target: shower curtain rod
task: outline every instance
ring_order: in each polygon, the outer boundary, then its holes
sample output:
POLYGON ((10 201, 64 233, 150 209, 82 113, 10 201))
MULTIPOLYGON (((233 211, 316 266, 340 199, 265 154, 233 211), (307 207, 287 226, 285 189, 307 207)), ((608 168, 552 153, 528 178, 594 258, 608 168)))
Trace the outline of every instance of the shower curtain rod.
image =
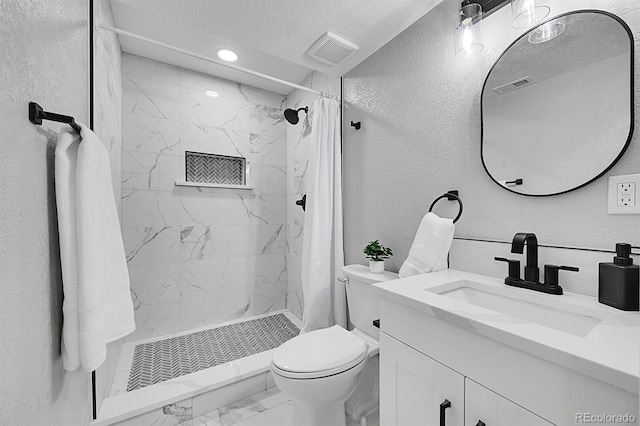
POLYGON ((98 28, 140 40, 152 44, 172 50, 182 54, 209 62, 239 71, 297 89, 326 97, 335 98, 334 96, 326 93, 315 90, 284 80, 265 74, 241 67, 225 62, 216 60, 212 58, 187 50, 161 42, 133 33, 110 26, 98 26, 98 28))

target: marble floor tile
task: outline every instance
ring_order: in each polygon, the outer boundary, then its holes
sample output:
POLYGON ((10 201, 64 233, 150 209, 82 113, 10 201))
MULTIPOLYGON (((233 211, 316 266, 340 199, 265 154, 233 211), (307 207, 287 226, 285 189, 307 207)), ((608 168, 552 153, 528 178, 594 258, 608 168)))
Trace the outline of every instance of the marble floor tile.
POLYGON ((291 425, 291 418, 293 411, 293 401, 288 401, 259 414, 237 423, 238 426, 286 426, 291 425))
POLYGON ((262 426, 283 426, 288 424, 292 411, 292 403, 291 398, 287 395, 282 393, 277 389, 272 389, 218 409, 199 417, 194 418, 192 422, 192 426, 225 426, 238 425, 247 426, 251 425, 262 426))
POLYGON ((268 389, 268 376, 272 373, 268 372, 264 372, 213 390, 197 395, 193 397, 193 414, 194 418, 213 412, 217 413, 218 408, 228 405, 252 395, 256 395, 268 389))
POLYGON ((118 423, 118 426, 130 426, 153 425, 173 426, 187 422, 192 419, 192 402, 191 398, 177 403, 168 404, 162 407, 132 418, 123 421, 118 423))

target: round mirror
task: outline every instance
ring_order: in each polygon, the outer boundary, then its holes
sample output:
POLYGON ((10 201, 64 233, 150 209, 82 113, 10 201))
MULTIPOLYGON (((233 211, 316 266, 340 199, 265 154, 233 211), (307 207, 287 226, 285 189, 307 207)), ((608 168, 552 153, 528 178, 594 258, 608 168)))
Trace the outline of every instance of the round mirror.
POLYGON ((555 195, 576 189, 589 183, 601 176, 621 157, 629 143, 633 130, 633 38, 630 29, 620 18, 607 12, 589 10, 572 12, 558 16, 530 30, 511 44, 490 70, 483 87, 481 105, 482 129, 482 162, 489 176, 503 188, 523 195, 542 196, 555 195))

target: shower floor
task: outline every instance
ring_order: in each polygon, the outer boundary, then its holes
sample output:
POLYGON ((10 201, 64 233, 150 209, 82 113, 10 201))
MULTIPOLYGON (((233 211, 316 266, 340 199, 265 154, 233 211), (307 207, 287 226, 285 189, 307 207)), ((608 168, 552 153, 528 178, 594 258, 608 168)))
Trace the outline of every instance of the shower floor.
POLYGON ((288 340, 298 335, 300 330, 282 313, 211 328, 190 333, 135 345, 126 391, 129 392, 218 365, 276 348, 288 340))
POLYGON ((297 335, 302 325, 299 319, 285 309, 251 317, 238 319, 213 326, 209 326, 124 344, 109 396, 103 402, 99 410, 98 419, 93 422, 92 426, 158 424, 172 418, 172 424, 180 423, 176 417, 194 419, 223 406, 273 388, 275 384, 270 371, 272 351, 283 342, 297 335), (138 381, 141 386, 131 391, 127 391, 131 378, 138 381), (223 342, 213 342, 215 335, 224 337, 223 342), (135 367, 136 347, 139 367, 135 367))

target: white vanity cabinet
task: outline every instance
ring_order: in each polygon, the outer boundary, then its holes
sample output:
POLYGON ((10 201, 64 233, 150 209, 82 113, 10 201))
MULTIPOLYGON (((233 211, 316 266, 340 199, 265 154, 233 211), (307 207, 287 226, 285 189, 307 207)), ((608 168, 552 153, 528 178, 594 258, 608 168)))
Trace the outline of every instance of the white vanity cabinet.
MULTIPOLYGON (((447 398, 452 406, 445 410, 445 426, 477 426, 480 420, 487 426, 567 426, 584 424, 584 416, 592 414, 601 415, 630 416, 634 419, 627 424, 638 424, 638 406, 637 377, 630 380, 618 370, 589 362, 578 356, 567 355, 567 349, 537 352, 539 345, 520 336, 539 326, 481 310, 475 317, 465 311, 462 303, 449 302, 444 308, 436 306, 443 298, 418 288, 410 297, 396 295, 411 278, 387 282, 380 301, 380 386, 380 404, 381 426, 440 426, 440 404, 447 398), (500 331, 500 326, 517 328, 518 334, 500 331), (494 320, 490 325, 481 321, 494 320), (433 305, 421 301, 420 296, 433 305)), ((617 339, 614 346, 604 346, 601 350, 621 357, 627 355, 636 359, 638 338, 629 333, 627 339, 617 339)), ((605 340, 616 331, 614 320, 624 324, 626 316, 607 319, 614 325, 609 332, 600 334, 598 328, 586 338, 605 340)), ((581 343, 585 338, 568 336, 564 340, 570 340, 577 350, 582 350, 581 343)), ((628 329, 634 331, 639 328, 632 322, 628 329)), ((561 334, 550 329, 547 333, 561 334)), ((586 358, 587 352, 578 354, 586 358)))
POLYGON ((464 376, 404 344, 380 332, 380 345, 384 350, 380 356, 380 424, 384 426, 399 425, 397 426, 440 425, 441 410, 444 417, 446 426, 464 426, 464 376))
POLYGON ((465 377, 465 426, 481 426, 483 422, 487 426, 552 426, 553 424, 530 412, 518 405, 465 377))
POLYGON ((418 426, 423 425, 474 426, 551 426, 552 424, 442 364, 385 334, 381 333, 380 381, 381 385, 380 402, 380 418, 382 426, 418 426))

